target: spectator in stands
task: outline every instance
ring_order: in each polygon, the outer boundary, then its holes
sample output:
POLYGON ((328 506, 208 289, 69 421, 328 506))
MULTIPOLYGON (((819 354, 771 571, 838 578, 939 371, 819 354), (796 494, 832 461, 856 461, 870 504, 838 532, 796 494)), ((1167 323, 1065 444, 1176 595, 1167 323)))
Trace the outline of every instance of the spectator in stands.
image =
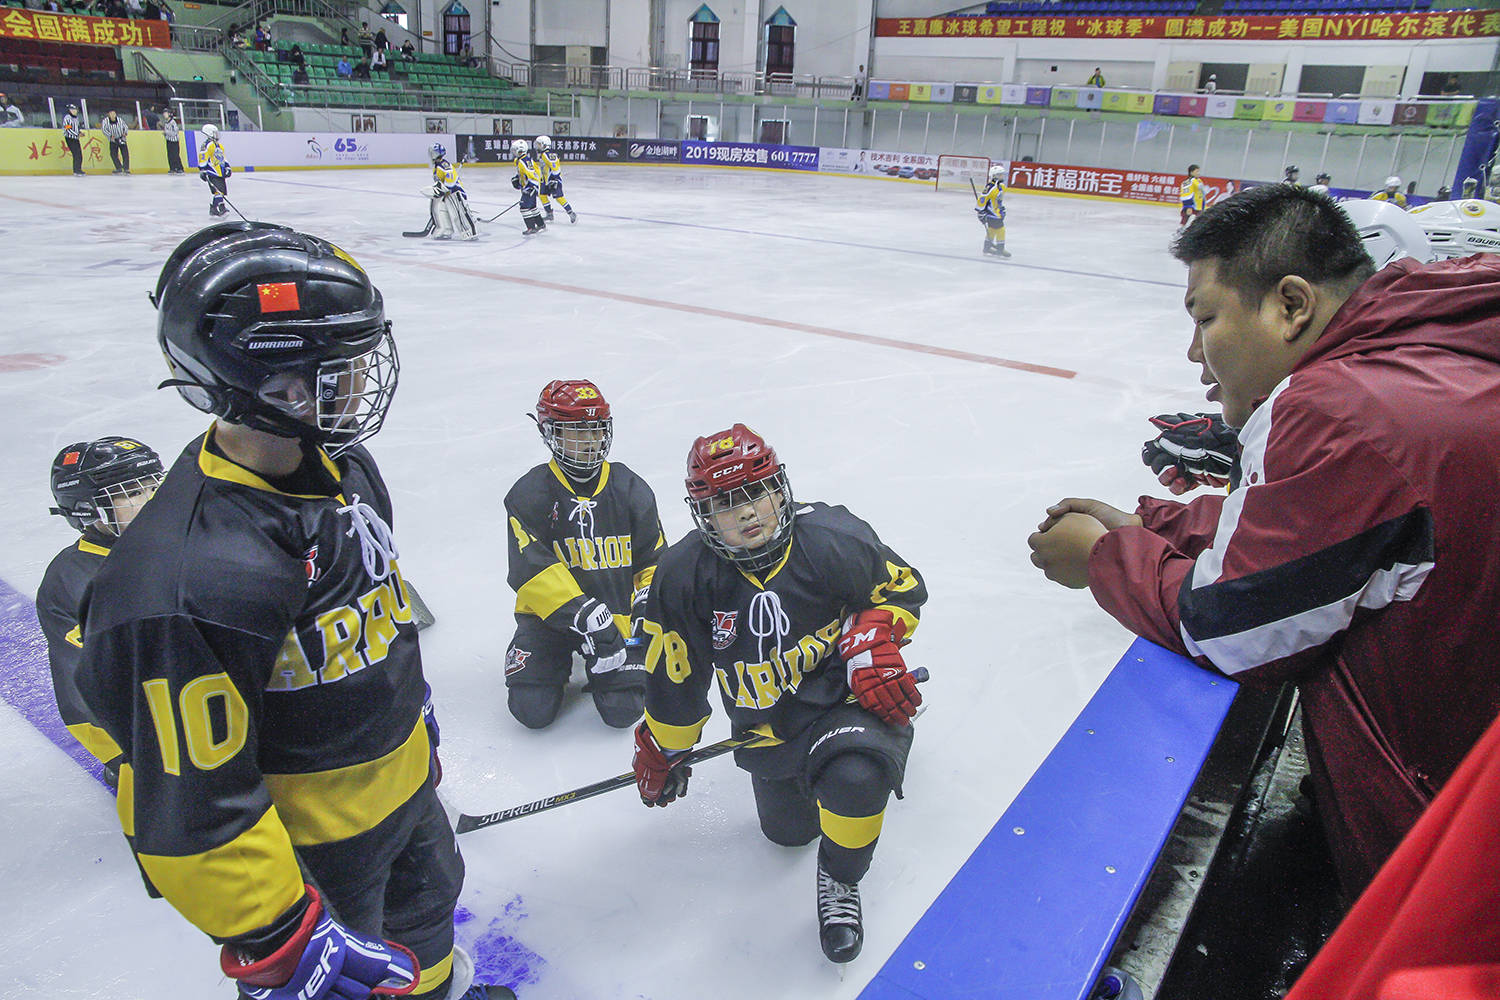
POLYGON ((257 23, 254 30, 253 43, 254 49, 258 51, 265 51, 269 49, 270 45, 270 34, 263 25, 257 23))
POLYGON ((1455 97, 1459 95, 1460 89, 1459 77, 1455 74, 1449 74, 1441 88, 1440 92, 1440 96, 1445 97, 1455 97))
POLYGON ((294 67, 291 76, 291 83, 295 85, 305 85, 309 83, 309 78, 305 65, 299 64, 294 67))
POLYGON ((374 35, 373 43, 375 50, 380 51, 390 49, 389 40, 384 28, 382 26, 374 35))
POLYGON ((347 27, 340 27, 340 42, 341 46, 348 47, 350 44, 347 27))
POLYGON ((175 119, 170 110, 164 108, 160 117, 160 127, 164 138, 169 168, 169 174, 181 174, 185 173, 181 158, 181 126, 175 119))
POLYGON ((478 65, 478 62, 474 56, 471 43, 466 41, 457 57, 459 64, 472 68, 478 65))
POLYGON ((388 66, 388 61, 385 49, 377 47, 373 53, 370 64, 370 70, 378 72, 383 72, 387 70, 388 66))
POLYGON ((288 53, 288 61, 299 66, 305 66, 305 55, 299 43, 294 43, 288 53))
POLYGON ((1210 74, 1202 89, 1204 93, 1209 94, 1215 93, 1217 89, 1216 74, 1210 74))
POLYGON ((175 14, 167 3, 160 3, 160 19, 164 20, 170 25, 175 22, 175 14))
POLYGON ((337 76, 344 79, 350 79, 352 75, 352 68, 346 56, 341 56, 335 68, 337 76))
POLYGON ((129 129, 127 122, 119 117, 116 110, 110 109, 100 127, 108 141, 110 154, 114 167, 113 174, 130 174, 130 158, 127 140, 129 129))
POLYGON ((409 39, 405 40, 400 48, 401 60, 408 62, 415 62, 416 50, 414 43, 409 39))
POLYGON ((1092 74, 1086 82, 1086 86, 1091 87, 1102 88, 1106 86, 1105 79, 1102 73, 1101 68, 1096 66, 1092 74))
POLYGON ((374 43, 372 34, 369 27, 368 22, 362 22, 358 34, 358 44, 365 59, 370 58, 374 43))
POLYGON ((23 127, 25 123, 24 116, 19 107, 11 102, 7 94, 0 92, 0 120, 0 127, 23 127))
POLYGON ((864 97, 866 79, 865 66, 861 63, 854 77, 853 86, 851 94, 851 101, 861 101, 864 97))
POLYGON ((140 18, 144 13, 144 9, 143 0, 124 0, 126 16, 132 18, 140 18))
POLYGON ((355 80, 370 81, 371 63, 362 57, 355 65, 352 70, 351 78, 355 80))
POLYGON ((1426 264, 1404 257, 1377 271, 1352 223, 1331 200, 1290 184, 1257 186, 1213 205, 1177 236, 1171 252, 1189 267, 1185 300, 1194 327, 1188 353, 1242 447, 1235 490, 1183 503, 1143 497, 1132 515, 1096 500, 1066 499, 1053 506, 1030 541, 1033 563, 1065 587, 1090 588, 1100 605, 1130 630, 1249 685, 1298 684, 1316 807, 1347 899, 1363 889, 1500 710, 1500 648, 1491 637, 1500 613, 1500 526, 1491 500, 1500 490, 1500 345, 1492 333, 1500 318, 1500 257, 1485 254, 1426 264))

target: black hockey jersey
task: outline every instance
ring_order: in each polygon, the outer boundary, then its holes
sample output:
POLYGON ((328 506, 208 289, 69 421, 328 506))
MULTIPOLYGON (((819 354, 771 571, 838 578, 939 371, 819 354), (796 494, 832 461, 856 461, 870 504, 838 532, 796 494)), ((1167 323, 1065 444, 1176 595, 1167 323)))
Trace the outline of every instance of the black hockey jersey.
POLYGON ((119 817, 151 882, 194 924, 220 941, 264 929, 302 898, 304 889, 293 847, 342 841, 370 830, 409 799, 428 778, 430 749, 421 716, 424 683, 410 601, 389 544, 389 495, 368 453, 357 447, 335 463, 320 449, 308 447, 291 493, 221 456, 209 431, 183 451, 154 497, 115 546, 82 603, 84 646, 79 682, 83 699, 131 762, 120 772, 119 817))
POLYGON ((798 504, 791 542, 782 562, 761 577, 742 570, 710 550, 696 530, 663 553, 646 606, 643 625, 648 634, 646 720, 661 748, 682 751, 697 743, 710 712, 708 694, 715 676, 735 735, 752 732, 789 741, 825 711, 850 697, 844 666, 835 651, 845 616, 869 608, 888 609, 913 632, 928 591, 920 575, 879 539, 872 527, 843 507, 814 502, 798 504))
POLYGON ((517 481, 504 499, 510 528, 508 545, 509 585, 517 592, 516 617, 534 616, 561 630, 567 628, 587 595, 608 605, 623 635, 631 635, 630 613, 634 591, 651 583, 657 560, 666 543, 652 490, 641 478, 622 463, 604 462, 595 484, 581 490, 563 474, 554 461, 535 467, 517 481))
POLYGON ((90 529, 56 556, 47 567, 36 596, 37 617, 46 640, 54 694, 61 719, 74 738, 104 764, 120 756, 119 746, 98 724, 84 703, 78 689, 77 675, 82 655, 82 637, 79 623, 79 607, 85 590, 103 564, 114 538, 90 529))

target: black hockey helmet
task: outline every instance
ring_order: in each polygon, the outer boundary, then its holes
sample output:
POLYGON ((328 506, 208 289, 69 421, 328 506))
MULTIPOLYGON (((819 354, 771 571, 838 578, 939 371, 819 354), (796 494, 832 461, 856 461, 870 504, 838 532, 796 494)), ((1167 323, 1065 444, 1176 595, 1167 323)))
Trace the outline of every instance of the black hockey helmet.
POLYGON ((363 269, 344 249, 317 237, 266 224, 231 224, 211 227, 189 238, 169 259, 157 284, 158 340, 173 377, 161 385, 174 387, 193 406, 227 421, 285 437, 298 437, 322 443, 335 456, 376 433, 383 423, 398 383, 399 362, 381 296, 363 269))
POLYGON ((71 526, 81 531, 93 524, 112 535, 121 533, 123 510, 116 511, 121 500, 143 496, 148 498, 164 477, 164 469, 158 454, 137 439, 108 435, 94 441, 70 444, 60 451, 51 466, 50 485, 56 505, 50 512, 64 517, 71 526))
POLYGON ((184 261, 204 245, 234 233, 268 229, 292 232, 289 227, 267 222, 254 222, 237 220, 219 223, 203 228, 178 245, 164 264, 153 292, 148 292, 148 299, 157 307, 165 285, 176 273, 184 261))

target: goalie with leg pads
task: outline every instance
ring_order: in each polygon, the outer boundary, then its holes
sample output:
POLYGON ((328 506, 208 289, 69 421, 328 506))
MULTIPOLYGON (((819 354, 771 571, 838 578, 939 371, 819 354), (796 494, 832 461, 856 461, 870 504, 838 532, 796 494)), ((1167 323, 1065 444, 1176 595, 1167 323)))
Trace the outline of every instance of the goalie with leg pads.
POLYGON ((446 160, 444 146, 435 143, 429 148, 433 166, 433 186, 431 196, 432 217, 437 230, 436 239, 445 240, 453 238, 455 228, 464 240, 476 240, 478 235, 475 221, 467 206, 466 195, 460 184, 458 167, 446 160))

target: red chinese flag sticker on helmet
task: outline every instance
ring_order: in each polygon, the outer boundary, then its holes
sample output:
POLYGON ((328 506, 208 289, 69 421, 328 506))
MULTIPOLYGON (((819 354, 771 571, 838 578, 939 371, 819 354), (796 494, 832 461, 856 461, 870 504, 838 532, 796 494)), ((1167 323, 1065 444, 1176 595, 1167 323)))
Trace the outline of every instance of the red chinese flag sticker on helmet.
POLYGON ((257 284, 261 313, 300 311, 300 303, 296 284, 291 282, 257 284))
POLYGON ((64 456, 62 464, 65 465, 72 465, 77 464, 80 458, 80 453, 75 451, 69 452, 64 456))

